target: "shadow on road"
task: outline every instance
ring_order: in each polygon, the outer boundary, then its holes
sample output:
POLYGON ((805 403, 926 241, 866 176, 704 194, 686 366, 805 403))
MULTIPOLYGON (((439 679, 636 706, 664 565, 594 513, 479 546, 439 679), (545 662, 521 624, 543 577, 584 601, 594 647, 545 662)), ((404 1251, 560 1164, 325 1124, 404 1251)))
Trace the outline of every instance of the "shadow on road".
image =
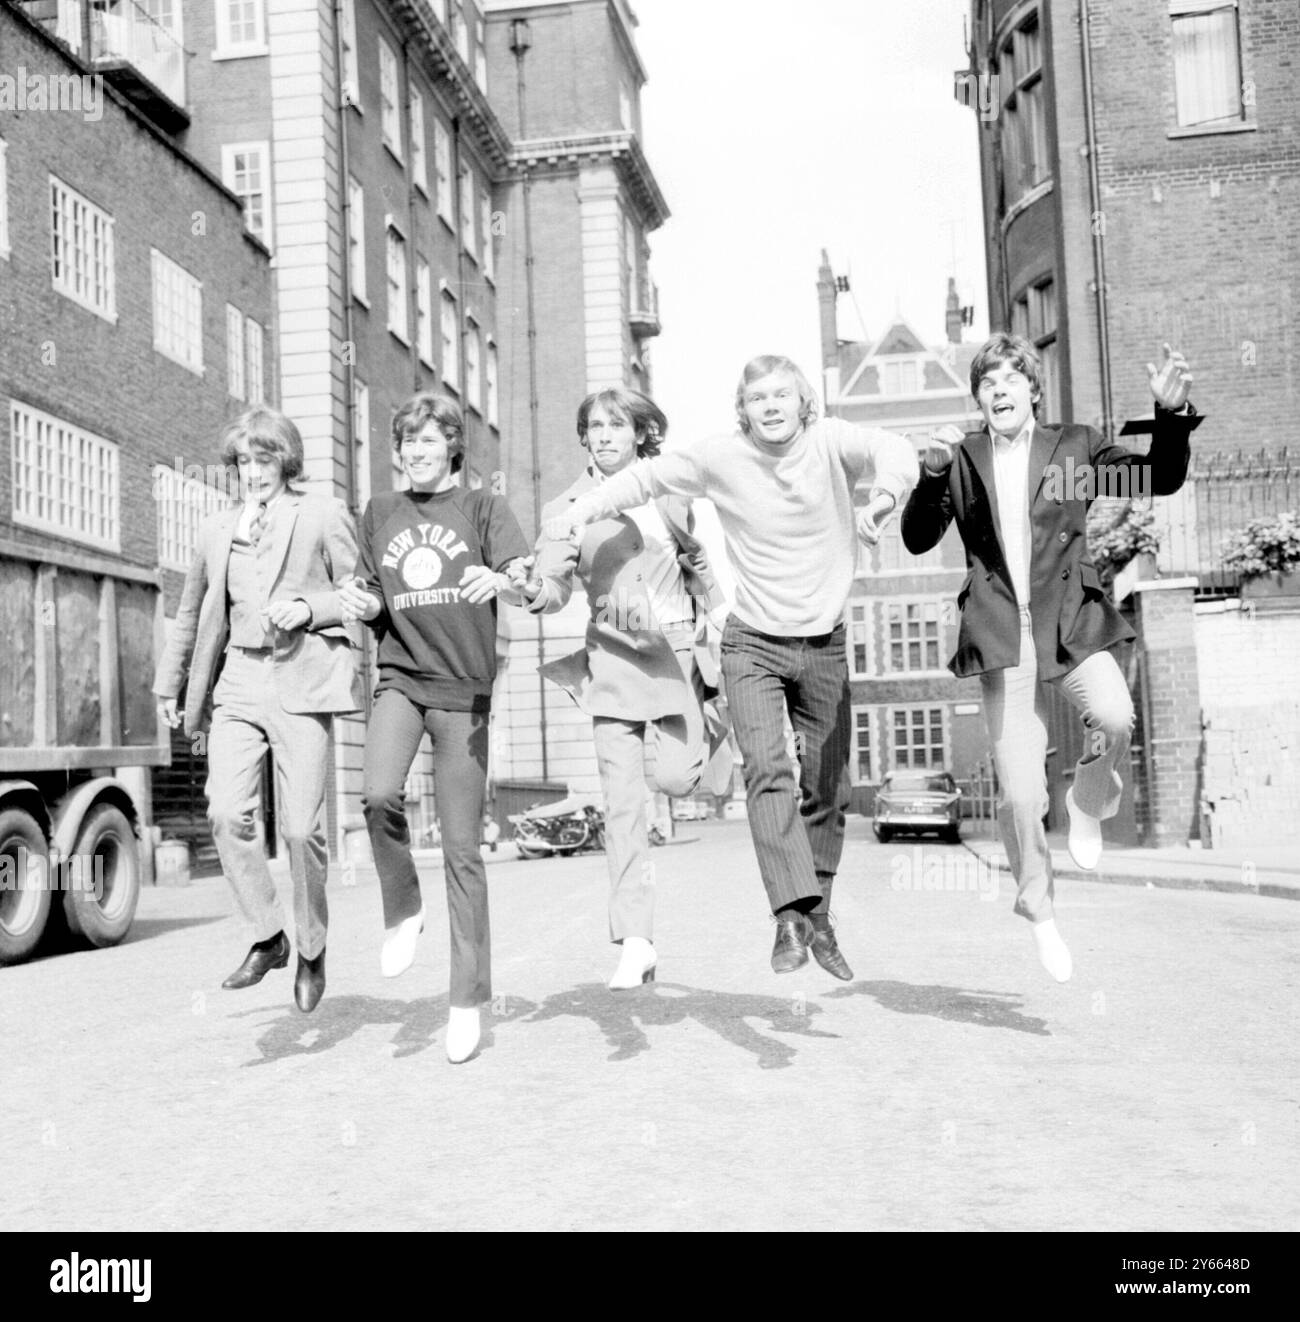
POLYGON ((894 981, 859 982, 824 994, 827 1000, 863 995, 870 996, 883 1008, 896 1013, 928 1015, 945 1021, 966 1023, 988 1028, 1004 1029, 1044 1036, 1051 1036, 1045 1020, 1020 1013, 1021 998, 1011 993, 979 992, 938 985, 915 985, 894 981))
MULTIPOLYGON (((448 1021, 448 995, 406 1000, 350 995, 331 998, 327 992, 315 1011, 307 1016, 290 1007, 268 1025, 256 1042, 259 1057, 243 1062, 245 1066, 265 1065, 293 1056, 312 1055, 328 1051, 367 1026, 392 1024, 397 1028, 392 1038, 395 1060, 429 1048, 448 1021)), ((480 1051, 493 1046, 492 1027, 523 1017, 535 1008, 535 1003, 516 998, 495 1002, 496 1012, 484 1014, 484 1036, 480 1051)), ((264 1007, 242 1013, 259 1014, 266 1012, 264 1007)))
POLYGON ((123 944, 130 945, 175 931, 209 925, 226 921, 225 915, 213 915, 205 917, 186 917, 137 919, 133 922, 128 936, 123 944))
POLYGON ((753 1054, 760 1069, 787 1068, 798 1053, 790 1043, 764 1035, 746 1021, 752 1019, 766 1020, 771 1031, 809 1038, 835 1038, 839 1035, 811 1028, 810 1017, 824 1012, 819 1006, 791 998, 734 994, 694 988, 675 983, 661 982, 635 991, 614 993, 601 983, 584 984, 549 997, 527 1018, 529 1023, 564 1017, 589 1018, 614 1049, 608 1060, 625 1061, 650 1048, 646 1027, 668 1027, 694 1020, 732 1044, 753 1054))

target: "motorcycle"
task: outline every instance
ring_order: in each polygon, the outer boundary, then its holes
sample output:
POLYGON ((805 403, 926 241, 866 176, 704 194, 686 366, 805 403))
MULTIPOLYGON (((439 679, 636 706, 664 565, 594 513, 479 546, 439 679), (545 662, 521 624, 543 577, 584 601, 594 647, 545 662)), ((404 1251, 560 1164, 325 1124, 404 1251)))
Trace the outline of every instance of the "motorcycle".
POLYGON ((534 806, 522 813, 508 816, 508 820, 514 828, 514 841, 521 857, 538 858, 550 855, 572 855, 584 850, 604 850, 604 812, 592 801, 572 796, 555 803, 534 806))

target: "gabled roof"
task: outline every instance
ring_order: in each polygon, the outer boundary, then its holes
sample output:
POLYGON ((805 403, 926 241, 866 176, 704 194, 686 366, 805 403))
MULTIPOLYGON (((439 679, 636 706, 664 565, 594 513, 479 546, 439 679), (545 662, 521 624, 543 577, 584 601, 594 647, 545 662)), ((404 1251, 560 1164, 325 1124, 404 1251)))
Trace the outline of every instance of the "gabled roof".
POLYGON ((881 394, 883 378, 883 360, 894 358, 920 359, 922 366, 920 392, 966 390, 964 375, 975 350, 973 346, 950 345, 929 348, 905 319, 898 317, 875 344, 840 344, 841 377, 845 384, 841 388, 839 398, 878 398, 881 394))

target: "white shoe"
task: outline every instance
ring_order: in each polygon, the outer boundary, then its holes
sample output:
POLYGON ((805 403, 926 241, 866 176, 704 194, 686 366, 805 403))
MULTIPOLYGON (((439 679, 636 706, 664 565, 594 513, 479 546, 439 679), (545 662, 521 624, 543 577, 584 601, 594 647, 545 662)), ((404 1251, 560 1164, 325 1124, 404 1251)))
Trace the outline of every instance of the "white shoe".
POLYGON ((478 1007, 467 1008, 451 1007, 449 1011, 449 1018, 446 1036, 446 1051, 448 1059, 451 1063, 461 1063, 468 1059, 477 1049, 480 1038, 480 1012, 478 1007))
POLYGON ((628 937, 623 940, 620 961, 614 974, 607 985, 612 990, 630 989, 654 980, 657 956, 652 943, 645 938, 628 937))
POLYGON ((1054 919, 1050 919, 1033 926, 1033 933, 1038 956, 1043 966, 1055 980, 1062 983, 1068 981, 1072 974, 1072 958, 1058 930, 1054 919))
POLYGON ((381 974, 386 977, 396 977, 406 971, 413 962, 418 938, 424 927, 424 912, 422 907, 417 914, 386 930, 381 955, 381 974))
POLYGON ((1082 811, 1075 802, 1072 788, 1067 791, 1065 800, 1069 821, 1069 829, 1067 845, 1071 858, 1079 868, 1090 871, 1095 870, 1102 854, 1103 844, 1101 820, 1082 811))

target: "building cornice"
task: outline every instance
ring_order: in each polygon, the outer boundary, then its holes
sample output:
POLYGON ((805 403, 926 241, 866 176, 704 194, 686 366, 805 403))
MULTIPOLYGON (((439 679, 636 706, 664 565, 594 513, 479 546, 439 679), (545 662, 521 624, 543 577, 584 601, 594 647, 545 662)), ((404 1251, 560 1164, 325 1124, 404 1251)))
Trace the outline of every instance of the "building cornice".
POLYGON ((538 16, 548 10, 570 10, 582 7, 600 6, 613 11, 615 33, 631 66, 642 84, 647 81, 647 73, 636 48, 634 32, 639 22, 629 0, 535 0, 534 4, 523 0, 486 0, 486 14, 494 20, 525 19, 538 16))
POLYGON ((510 154, 510 165, 515 172, 560 173, 599 161, 608 161, 614 165, 622 182, 634 198, 647 232, 660 227, 670 215, 666 202, 635 135, 627 130, 585 135, 521 141, 514 144, 510 154))
POLYGON ((414 42, 433 74, 445 80, 462 132, 466 133, 478 147, 486 163, 496 173, 504 173, 509 163, 510 151, 509 138, 484 93, 456 49, 450 34, 434 13, 427 0, 390 0, 389 11, 408 38, 414 42))

